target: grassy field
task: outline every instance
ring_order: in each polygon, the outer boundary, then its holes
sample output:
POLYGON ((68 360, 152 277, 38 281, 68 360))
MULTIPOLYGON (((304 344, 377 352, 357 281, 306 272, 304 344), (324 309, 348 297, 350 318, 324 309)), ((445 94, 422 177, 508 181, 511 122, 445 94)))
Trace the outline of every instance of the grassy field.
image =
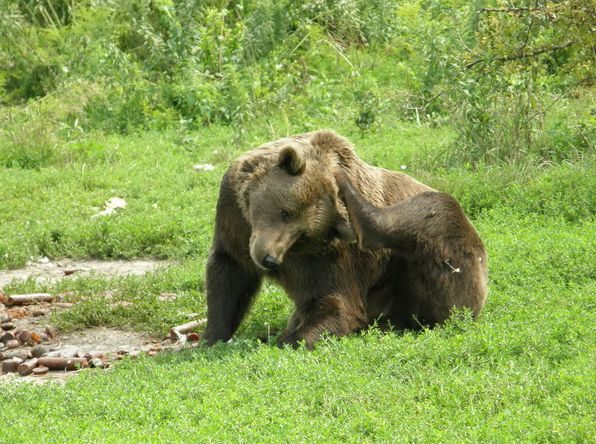
POLYGON ((596 442, 596 162, 596 105, 594 91, 593 5, 587 1, 423 0, 122 0, 118 1, 0 0, 0 270, 17 268, 40 258, 163 259, 170 265, 143 277, 79 277, 52 284, 16 280, 3 288, 6 293, 41 291, 66 294, 76 305, 51 319, 64 331, 96 326, 124 327, 162 336, 173 326, 189 320, 189 313, 205 316, 204 269, 211 242, 219 180, 233 158, 262 142, 314 129, 331 128, 353 141, 360 156, 371 164, 405 172, 458 198, 485 242, 489 257, 489 299, 477 323, 461 314, 440 328, 416 333, 383 333, 375 328, 342 339, 325 337, 313 351, 278 349, 273 345, 293 308, 279 287, 267 282, 231 344, 121 361, 110 371, 86 371, 62 385, 0 384, 0 442, 414 442, 540 442, 577 443, 596 442), (94 217, 113 196, 125 199, 128 205, 111 216, 94 217), (214 164, 214 171, 194 171, 194 164, 214 164), (176 300, 159 300, 162 292, 177 293, 176 300))
MULTIPOLYGON (((490 296, 479 322, 456 318, 446 326, 418 334, 381 333, 375 329, 343 339, 327 338, 313 351, 281 349, 255 339, 283 326, 292 306, 279 288, 267 283, 233 344, 124 362, 109 372, 89 371, 61 386, 3 385, 0 391, 0 433, 4 442, 390 442, 592 442, 595 438, 595 333, 595 180, 593 156, 540 168, 511 165, 442 169, 428 160, 454 141, 450 129, 388 122, 375 133, 363 133, 349 124, 334 127, 353 140, 360 155, 370 163, 406 171, 427 183, 454 194, 461 201, 485 241, 490 259, 490 296)), ((8 293, 37 290, 56 292, 73 291, 78 305, 55 320, 64 329, 98 325, 124 326, 160 334, 192 312, 205 314, 204 265, 210 244, 218 183, 230 160, 253 145, 285 134, 287 130, 254 129, 238 144, 230 127, 212 127, 192 132, 149 132, 126 136, 92 134, 80 141, 58 144, 38 168, 1 168, 0 267, 12 268, 38 256, 124 258, 152 256, 171 260, 170 267, 144 277, 82 278, 51 285, 17 281, 3 289, 8 293), (113 196, 124 198, 129 206, 108 218, 91 218, 113 196), (115 290, 114 299, 132 301, 132 306, 111 306, 100 295, 105 289, 115 290), (214 163, 214 172, 193 172, 196 163, 214 163), (158 301, 159 292, 178 292, 176 301, 158 301)))

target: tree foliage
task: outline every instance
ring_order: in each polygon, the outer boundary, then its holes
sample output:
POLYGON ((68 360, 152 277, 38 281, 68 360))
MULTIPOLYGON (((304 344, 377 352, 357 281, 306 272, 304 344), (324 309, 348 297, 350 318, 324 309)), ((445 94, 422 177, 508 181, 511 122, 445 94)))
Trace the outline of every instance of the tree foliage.
MULTIPOLYGON (((72 104, 74 92, 81 94, 83 105, 67 115, 66 126, 76 121, 79 128, 121 132, 179 125, 190 127, 214 123, 233 124, 239 129, 259 116, 291 115, 306 122, 311 115, 327 115, 351 119, 364 131, 373 130, 381 116, 392 115, 396 119, 412 119, 422 124, 456 123, 460 142, 445 161, 473 163, 515 159, 533 150, 544 151, 545 116, 552 103, 592 87, 595 55, 593 24, 595 5, 587 0, 538 1, 432 0, 201 0, 0 0, 0 102, 5 108, 30 106, 31 101, 49 100, 72 104)), ((567 134, 585 148, 594 132, 591 120, 567 134)))

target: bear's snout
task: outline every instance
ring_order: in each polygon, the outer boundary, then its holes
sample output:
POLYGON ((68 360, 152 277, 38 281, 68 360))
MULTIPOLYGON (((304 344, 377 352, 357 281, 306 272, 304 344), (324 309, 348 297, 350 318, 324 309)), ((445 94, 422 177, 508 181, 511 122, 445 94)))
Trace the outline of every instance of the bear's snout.
POLYGON ((281 234, 270 231, 259 230, 259 236, 253 234, 250 244, 250 255, 257 266, 268 271, 278 271, 282 265, 286 251, 293 243, 291 238, 287 232, 281 234))
POLYGON ((274 257, 268 254, 261 260, 261 265, 268 270, 272 271, 277 270, 280 266, 281 265, 279 261, 274 257))

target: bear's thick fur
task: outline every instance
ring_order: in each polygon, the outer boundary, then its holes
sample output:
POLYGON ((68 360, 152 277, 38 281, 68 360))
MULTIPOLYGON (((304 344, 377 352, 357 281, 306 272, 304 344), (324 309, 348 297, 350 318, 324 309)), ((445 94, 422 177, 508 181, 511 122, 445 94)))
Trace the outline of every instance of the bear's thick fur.
POLYGON ((486 298, 486 254, 480 239, 455 200, 444 193, 440 193, 404 174, 370 166, 357 157, 351 143, 331 131, 320 131, 282 139, 260 146, 236 160, 223 177, 217 206, 214 239, 206 270, 208 321, 204 339, 209 345, 230 339, 246 313, 265 276, 277 281, 295 303, 295 310, 279 340, 280 344, 296 345, 302 339, 310 346, 325 332, 340 336, 357 330, 375 321, 402 328, 430 325, 446 320, 452 308, 470 308, 477 316, 486 298), (340 193, 349 207, 338 197, 340 193))

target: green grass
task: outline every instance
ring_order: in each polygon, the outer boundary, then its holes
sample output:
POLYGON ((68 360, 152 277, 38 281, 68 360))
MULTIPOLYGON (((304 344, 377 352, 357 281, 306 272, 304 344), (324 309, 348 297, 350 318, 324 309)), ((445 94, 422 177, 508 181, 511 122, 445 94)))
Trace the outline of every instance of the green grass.
MULTIPOLYGON (((90 372, 68 382, 65 387, 6 386, 0 396, 3 405, 11 406, 2 416, 4 436, 14 442, 60 442, 73 440, 83 442, 197 442, 531 442, 589 442, 593 437, 593 357, 584 353, 591 342, 585 328, 570 326, 564 309, 555 316, 546 318, 553 329, 536 336, 536 325, 493 319, 474 324, 465 321, 418 335, 381 334, 373 330, 357 337, 327 340, 313 352, 284 350, 252 342, 123 363, 111 373, 90 372)), ((570 289, 564 296, 578 296, 578 292, 570 289)))
MULTIPOLYGON (((346 338, 324 338, 314 351, 278 349, 262 341, 283 328, 293 306, 277 285, 265 283, 234 344, 124 361, 110 371, 87 371, 61 385, 0 384, 0 442, 550 442, 596 442, 596 332, 596 218, 596 127, 589 9, 545 5, 546 16, 557 20, 536 20, 534 14, 496 14, 482 11, 483 1, 366 0, 201 2, 194 1, 40 2, 0 1, 0 269, 16 268, 35 258, 167 259, 169 267, 141 277, 78 277, 58 283, 13 282, 2 289, 8 293, 43 291, 66 294, 76 305, 51 320, 65 330, 104 325, 142 330, 160 336, 193 313, 205 316, 204 269, 211 242, 219 180, 232 159, 254 146, 286 135, 330 127, 353 140, 361 157, 371 164, 405 172, 458 199, 484 239, 489 255, 490 297, 477 323, 456 315, 447 326, 420 333, 382 333, 374 328, 346 338), (128 206, 109 217, 93 217, 112 196, 126 199, 128 206), (192 166, 212 162, 216 170, 197 174, 192 166), (159 301, 161 292, 176 292, 176 300, 159 301), (574 29, 572 46, 567 46, 570 25, 574 29)), ((501 0, 491 6, 510 6, 501 0)))
MULTIPOLYGON (((347 123, 334 128, 354 141, 361 156, 371 163, 405 171, 436 187, 451 192, 461 201, 485 241, 489 254, 490 296, 479 321, 455 317, 449 325, 419 334, 382 333, 374 329, 342 339, 325 338, 314 351, 279 349, 255 339, 283 327, 293 307, 277 286, 267 283, 237 335, 238 343, 122 362, 110 372, 90 371, 68 381, 65 386, 1 385, 0 435, 5 442, 454 442, 593 442, 596 434, 594 409, 596 294, 595 201, 596 177, 591 156, 542 168, 530 164, 468 167, 441 169, 432 160, 454 140, 451 129, 386 123, 374 133, 363 133, 347 123)), ((213 127, 195 132, 151 132, 125 136, 87 135, 74 142, 58 142, 36 167, 0 166, 0 268, 19 267, 32 257, 169 258, 171 266, 143 277, 85 277, 54 284, 14 282, 3 289, 7 292, 45 290, 57 293, 69 291, 78 305, 54 319, 65 330, 94 325, 124 326, 160 334, 192 313, 205 314, 204 267, 210 244, 218 183, 231 158, 261 142, 306 128, 280 125, 253 129, 239 142, 232 129, 213 127), (91 218, 113 195, 127 199, 128 206, 111 217, 91 218), (195 173, 193 164, 214 163, 214 172, 195 173), (175 301, 158 301, 160 292, 175 292, 180 296, 175 301), (131 307, 111 306, 118 300, 132 301, 131 307), (114 298, 108 303, 101 294, 112 289, 114 298)), ((333 126, 324 120, 318 126, 333 126)))

